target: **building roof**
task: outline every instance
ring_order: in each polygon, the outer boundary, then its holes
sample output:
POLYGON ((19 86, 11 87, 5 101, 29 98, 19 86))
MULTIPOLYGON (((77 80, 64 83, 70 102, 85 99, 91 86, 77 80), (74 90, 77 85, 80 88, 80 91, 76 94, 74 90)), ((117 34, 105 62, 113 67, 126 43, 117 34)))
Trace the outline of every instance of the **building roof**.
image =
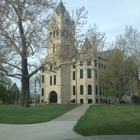
POLYGON ((88 38, 86 38, 83 45, 82 49, 88 49, 92 48, 91 44, 88 38))
POLYGON ((62 2, 62 0, 57 7, 56 10, 55 10, 58 15, 60 14, 65 15, 63 14, 67 11, 66 10, 62 2))
POLYGON ((105 51, 101 52, 100 51, 100 56, 103 58, 107 58, 109 56, 114 54, 117 49, 112 49, 110 50, 105 51))

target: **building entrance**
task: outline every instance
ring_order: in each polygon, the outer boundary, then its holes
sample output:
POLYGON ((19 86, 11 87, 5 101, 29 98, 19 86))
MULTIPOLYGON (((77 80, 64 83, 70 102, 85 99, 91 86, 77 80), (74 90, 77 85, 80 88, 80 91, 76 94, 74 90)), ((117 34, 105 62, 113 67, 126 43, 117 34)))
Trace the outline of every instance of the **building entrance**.
POLYGON ((50 94, 50 103, 57 103, 57 93, 54 91, 53 90, 50 94))

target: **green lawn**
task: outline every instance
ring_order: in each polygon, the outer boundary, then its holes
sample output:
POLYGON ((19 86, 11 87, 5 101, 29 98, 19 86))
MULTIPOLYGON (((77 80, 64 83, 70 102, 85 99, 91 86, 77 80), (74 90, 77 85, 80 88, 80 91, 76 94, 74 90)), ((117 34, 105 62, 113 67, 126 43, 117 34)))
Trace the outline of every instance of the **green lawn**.
POLYGON ((37 105, 36 107, 22 108, 18 108, 18 106, 16 105, 0 105, 0 123, 11 124, 26 124, 37 123, 46 122, 51 120, 71 110, 77 106, 73 104, 60 104, 62 105, 55 104, 51 104, 49 105, 37 105))
POLYGON ((77 123, 74 128, 74 131, 79 134, 86 136, 101 135, 140 135, 140 105, 136 105, 134 106, 134 110, 136 110, 136 112, 131 112, 131 105, 121 105, 120 108, 115 107, 117 106, 109 105, 111 106, 106 105, 102 105, 94 106, 96 105, 91 105, 86 112, 80 119, 77 123))

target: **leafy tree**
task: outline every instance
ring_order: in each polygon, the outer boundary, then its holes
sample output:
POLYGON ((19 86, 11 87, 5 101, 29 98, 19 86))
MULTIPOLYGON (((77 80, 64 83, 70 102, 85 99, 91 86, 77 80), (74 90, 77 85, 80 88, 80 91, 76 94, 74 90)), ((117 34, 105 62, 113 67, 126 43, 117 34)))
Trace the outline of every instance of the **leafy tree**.
POLYGON ((3 84, 0 84, 0 100, 2 100, 2 102, 7 100, 8 98, 8 93, 7 95, 8 92, 6 88, 3 84))
POLYGON ((104 91, 104 95, 108 97, 115 96, 117 95, 116 89, 112 88, 108 89, 105 89, 104 91))
POLYGON ((140 32, 132 27, 133 26, 126 26, 125 31, 126 32, 122 35, 118 35, 116 39, 116 43, 117 47, 121 50, 124 50, 126 55, 128 56, 126 57, 130 57, 131 56, 132 60, 131 58, 131 63, 133 68, 132 73, 133 73, 133 77, 136 79, 137 83, 137 88, 139 91, 140 87, 140 32))
POLYGON ((113 54, 109 55, 106 59, 107 59, 107 65, 106 70, 101 70, 99 71, 100 79, 100 83, 105 87, 109 87, 110 89, 111 90, 106 90, 106 95, 115 95, 117 98, 117 103, 119 103, 123 95, 129 91, 132 87, 132 81, 133 83, 132 74, 132 70, 131 57, 127 58, 124 52, 117 49, 115 49, 113 54))

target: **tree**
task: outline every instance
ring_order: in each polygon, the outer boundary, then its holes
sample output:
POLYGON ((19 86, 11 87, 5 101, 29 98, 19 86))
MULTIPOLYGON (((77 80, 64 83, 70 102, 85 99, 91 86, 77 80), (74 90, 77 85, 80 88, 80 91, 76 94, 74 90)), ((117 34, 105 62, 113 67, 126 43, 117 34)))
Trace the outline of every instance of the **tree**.
POLYGON ((0 100, 2 100, 2 102, 6 100, 7 100, 8 96, 6 87, 2 84, 0 84, 0 100))
MULTIPOLYGON (((5 53, 3 54, 6 56, 6 60, 3 61, 1 65, 2 65, 1 69, 5 75, 13 77, 20 79, 22 84, 21 91, 21 107, 29 107, 29 82, 30 78, 40 70, 45 65, 47 70, 50 71, 49 66, 54 65, 53 60, 54 56, 46 56, 46 58, 41 65, 38 65, 37 62, 38 61, 41 60, 42 49, 45 48, 46 50, 46 24, 49 18, 49 9, 54 9, 56 5, 55 1, 49 0, 2 0, 0 4, 0 17, 1 15, 0 24, 0 42, 1 42, 0 46, 5 53), (37 61, 36 61, 34 61, 36 57, 37 61)), ((104 41, 105 35, 97 31, 99 29, 96 27, 90 27, 85 34, 81 34, 81 29, 87 23, 86 18, 87 20, 87 13, 83 7, 76 10, 76 14, 73 18, 75 22, 74 27, 76 30, 76 34, 75 38, 71 38, 72 42, 74 39, 74 45, 72 46, 79 55, 79 49, 82 43, 86 36, 91 38, 92 42, 96 36, 97 43, 101 49, 104 45, 104 41)), ((72 58, 67 58, 65 62, 57 63, 56 70, 67 63, 72 63, 72 58)), ((54 27, 47 26, 47 28, 56 28, 54 27)), ((65 49, 62 53, 64 54, 65 49)), ((81 59, 83 57, 78 57, 81 59)), ((62 31, 59 32, 62 34, 62 31)))
POLYGON ((126 26, 125 31, 126 32, 122 35, 118 35, 116 39, 116 43, 117 47, 121 50, 124 50, 126 55, 129 57, 130 55, 132 59, 133 57, 133 59, 130 60, 134 62, 130 63, 133 65, 133 71, 132 69, 133 76, 137 81, 137 88, 139 91, 140 87, 140 32, 135 29, 131 26, 126 26))
POLYGON ((36 52, 40 52, 41 46, 44 46, 45 38, 45 32, 46 20, 49 14, 49 10, 55 8, 55 2, 51 0, 35 0, 37 1, 31 0, 2 0, 0 4, 0 17, 1 15, 0 24, 0 42, 1 42, 0 46, 5 53, 6 58, 7 56, 7 61, 3 61, 2 63, 10 69, 6 70, 8 69, 2 69, 5 74, 9 76, 14 77, 21 79, 22 86, 21 93, 21 106, 24 107, 28 107, 29 105, 29 81, 30 77, 36 73, 42 66, 38 67, 33 63, 31 62, 34 57, 34 53, 36 52), (31 58, 30 60, 27 58, 31 58))
POLYGON ((117 98, 117 103, 119 103, 123 95, 129 91, 132 87, 132 82, 134 82, 132 78, 132 66, 133 66, 131 62, 131 57, 127 57, 124 52, 125 51, 120 51, 119 49, 115 49, 113 54, 111 54, 106 58, 107 60, 107 66, 105 70, 101 70, 99 71, 100 79, 100 83, 107 89, 109 88, 110 90, 104 90, 106 91, 106 95, 115 95, 117 98))
POLYGON ((2 100, 2 102, 7 100, 8 98, 8 87, 10 86, 11 82, 12 81, 8 78, 3 76, 3 72, 1 71, 0 71, 0 100, 2 100))

